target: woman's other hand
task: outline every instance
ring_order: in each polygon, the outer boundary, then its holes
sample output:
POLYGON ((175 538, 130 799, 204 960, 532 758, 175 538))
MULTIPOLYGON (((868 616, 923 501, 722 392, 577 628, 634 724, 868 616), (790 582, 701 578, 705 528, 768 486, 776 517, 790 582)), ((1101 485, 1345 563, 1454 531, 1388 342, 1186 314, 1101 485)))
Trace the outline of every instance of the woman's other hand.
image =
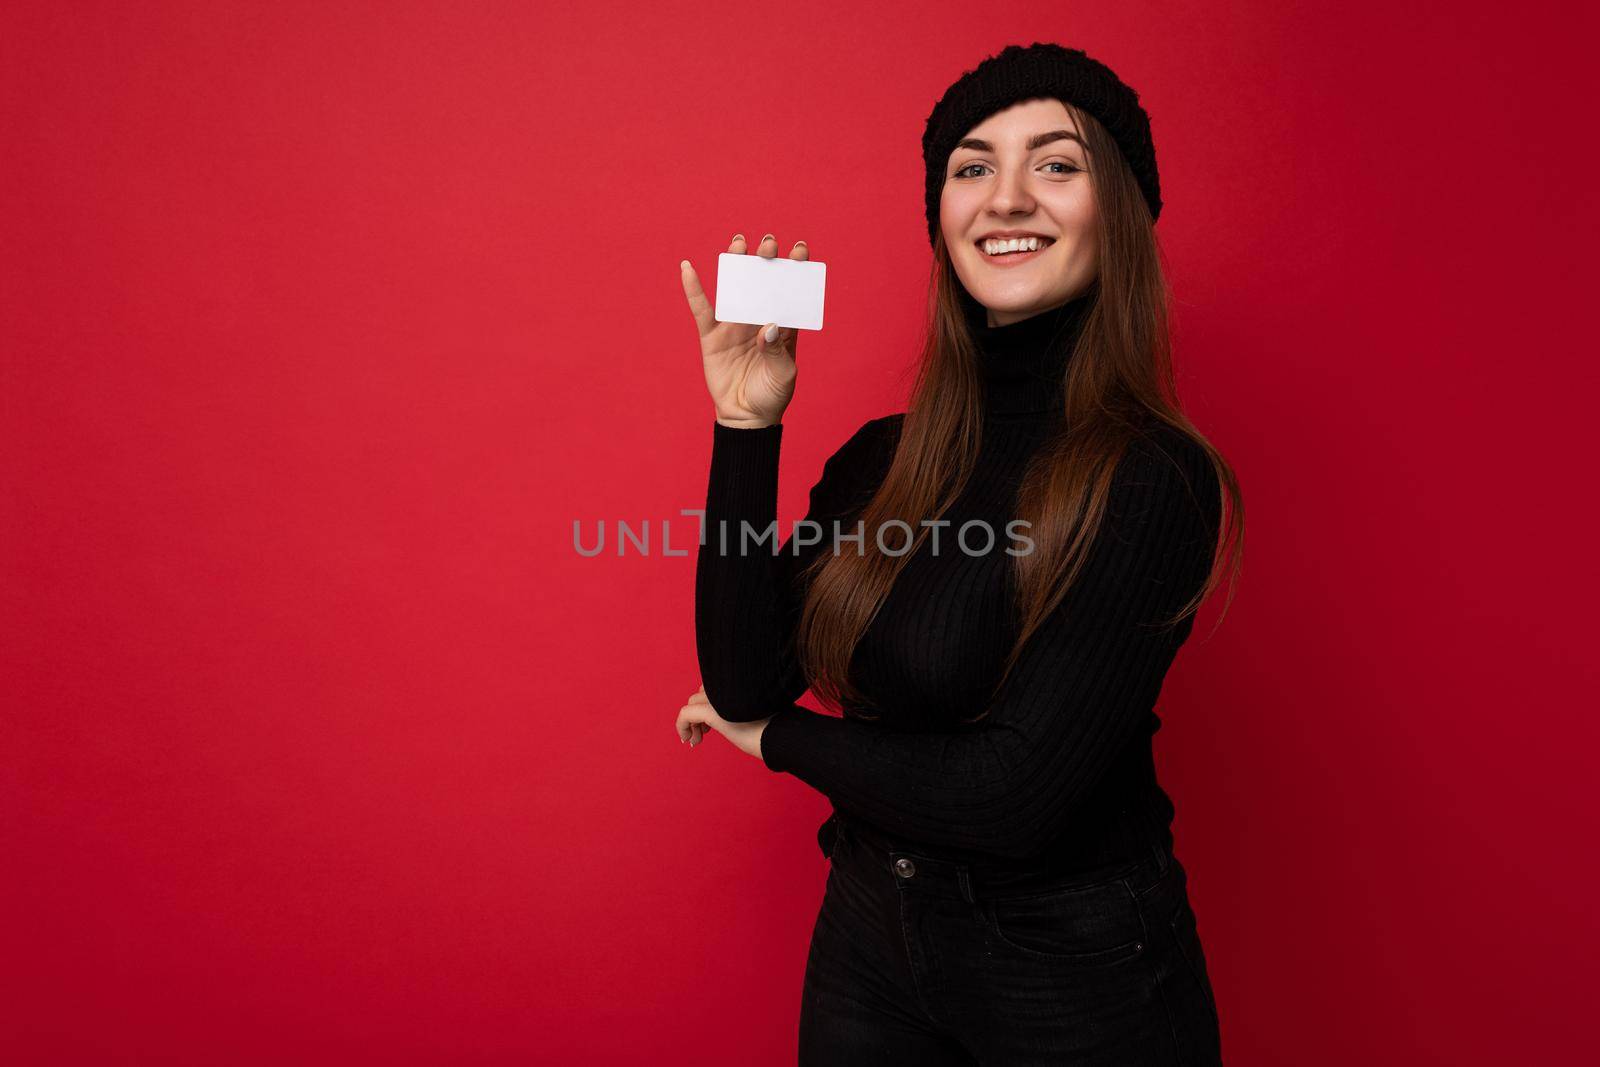
POLYGON ((691 694, 677 716, 676 727, 680 740, 694 746, 702 740, 708 728, 721 734, 747 755, 761 760, 760 739, 766 725, 772 716, 753 722, 728 722, 718 715, 707 698, 702 685, 695 693, 691 694))
MULTIPOLYGON (((713 305, 708 301, 693 266, 685 259, 680 266, 683 288, 699 334, 704 374, 718 421, 734 428, 754 428, 780 423, 782 414, 792 399, 797 371, 795 357, 797 329, 715 321, 713 305)), ((766 234, 754 254, 773 259, 779 248, 775 235, 766 234)), ((796 241, 788 258, 804 261, 809 258, 805 241, 796 241)), ((730 243, 729 253, 744 254, 747 246, 743 234, 736 234, 730 243)))

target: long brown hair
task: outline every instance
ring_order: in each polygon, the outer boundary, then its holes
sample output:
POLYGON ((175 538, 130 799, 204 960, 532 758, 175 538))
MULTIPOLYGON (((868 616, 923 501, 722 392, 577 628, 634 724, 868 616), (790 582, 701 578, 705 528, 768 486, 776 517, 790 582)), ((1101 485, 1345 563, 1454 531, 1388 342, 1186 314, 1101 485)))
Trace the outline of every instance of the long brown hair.
MULTIPOLYGON (((1243 504, 1232 469, 1180 410, 1172 369, 1168 314, 1170 295, 1148 206, 1114 139, 1091 115, 1067 104, 1087 142, 1089 174, 1098 208, 1098 276, 1091 286, 1092 300, 1067 368, 1064 420, 1031 460, 1018 493, 1016 517, 1029 522, 1034 551, 1012 556, 1021 628, 990 697, 998 693, 1029 638, 1076 581, 1104 517, 1113 473, 1126 449, 1152 417, 1194 440, 1208 454, 1224 493, 1218 550, 1202 589, 1167 622, 1170 627, 1196 611, 1221 581, 1225 559, 1231 558, 1229 605, 1241 563, 1243 540, 1243 504)), ((979 355, 961 304, 962 284, 954 271, 942 232, 935 233, 927 326, 916 378, 893 459, 884 480, 859 517, 868 532, 863 552, 821 552, 811 564, 808 589, 795 636, 799 660, 819 699, 835 707, 866 702, 847 674, 852 655, 903 568, 929 532, 921 519, 938 517, 958 499, 973 470, 981 444, 982 400, 979 355), (916 531, 910 546, 895 556, 876 551, 875 531, 897 519, 916 531)), ((877 718, 856 708, 846 712, 867 719, 877 718)))

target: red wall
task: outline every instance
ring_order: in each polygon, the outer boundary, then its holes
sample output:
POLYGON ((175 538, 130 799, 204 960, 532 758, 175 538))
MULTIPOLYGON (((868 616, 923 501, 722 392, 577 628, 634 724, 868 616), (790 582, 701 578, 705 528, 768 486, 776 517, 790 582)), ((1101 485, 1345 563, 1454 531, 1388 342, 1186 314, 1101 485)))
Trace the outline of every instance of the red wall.
POLYGON ((1138 88, 1153 117, 1167 205, 1159 227, 1176 291, 1181 389, 1194 420, 1234 462, 1248 500, 1248 557, 1237 600, 1209 641, 1215 599, 1166 684, 1157 750, 1221 1008, 1230 1065, 1564 1062, 1587 1039, 1596 937, 1593 477, 1592 189, 1593 16, 1579 5, 1302 5, 1078 4, 1041 20, 1038 5, 799 6, 775 15, 742 5, 204 4, 7 5, 1 28, 0 356, 0 785, 6 1059, 25 1063, 781 1063, 791 1059, 804 954, 827 870, 811 836, 827 801, 720 741, 690 751, 673 738, 674 713, 695 686, 691 556, 580 557, 572 521, 663 520, 702 503, 713 421, 676 265, 689 256, 708 280, 732 231, 804 240, 831 269, 826 331, 802 339, 800 394, 787 419, 782 515, 797 517, 823 457, 866 417, 902 409, 926 276, 919 143, 923 119, 945 84, 1002 44, 1048 38, 1087 48, 1138 88))

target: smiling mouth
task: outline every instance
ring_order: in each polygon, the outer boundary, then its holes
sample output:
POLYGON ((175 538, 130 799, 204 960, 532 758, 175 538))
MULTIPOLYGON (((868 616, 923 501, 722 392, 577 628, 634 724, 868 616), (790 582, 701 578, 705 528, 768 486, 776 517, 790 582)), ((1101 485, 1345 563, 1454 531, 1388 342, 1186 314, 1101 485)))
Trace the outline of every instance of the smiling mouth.
POLYGON ((979 245, 979 252, 987 265, 1002 269, 1009 269, 1019 267, 1043 255, 1054 242, 1043 240, 1038 248, 1024 251, 1015 251, 992 254, 985 251, 979 245))
POLYGON ((1010 258, 1023 258, 1043 251, 1055 243, 1053 239, 1045 238, 1039 238, 1039 246, 1034 249, 1018 250, 995 253, 989 253, 983 249, 984 241, 975 242, 977 248, 986 259, 995 260, 1002 260, 1010 258))

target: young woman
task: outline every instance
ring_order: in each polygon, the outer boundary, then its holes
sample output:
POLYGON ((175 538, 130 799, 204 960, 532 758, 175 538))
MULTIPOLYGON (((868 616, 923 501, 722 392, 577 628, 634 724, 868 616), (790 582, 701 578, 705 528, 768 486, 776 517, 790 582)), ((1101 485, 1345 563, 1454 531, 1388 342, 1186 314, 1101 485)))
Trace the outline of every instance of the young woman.
MULTIPOLYGON (((680 739, 696 745, 706 729, 829 796, 835 810, 817 836, 831 867, 806 966, 799 1038, 801 1064, 1211 1064, 1220 1062, 1219 1024, 1184 868, 1172 852, 1172 802, 1156 781, 1152 750, 1161 682, 1230 555, 1238 575, 1242 506, 1231 468, 1180 412, 1169 361, 1165 287, 1152 226, 1162 207, 1148 119, 1131 89, 1078 49, 1011 46, 961 76, 930 113, 923 139, 933 260, 931 322, 908 411, 868 421, 827 460, 804 521, 773 555, 781 418, 796 384, 795 331, 716 322, 691 264, 681 267, 716 414, 704 532, 697 563, 696 626, 702 685, 676 719, 680 739), (793 703, 809 688, 843 716, 821 715, 793 703)), ((755 254, 774 257, 778 241, 766 234, 755 254)))

